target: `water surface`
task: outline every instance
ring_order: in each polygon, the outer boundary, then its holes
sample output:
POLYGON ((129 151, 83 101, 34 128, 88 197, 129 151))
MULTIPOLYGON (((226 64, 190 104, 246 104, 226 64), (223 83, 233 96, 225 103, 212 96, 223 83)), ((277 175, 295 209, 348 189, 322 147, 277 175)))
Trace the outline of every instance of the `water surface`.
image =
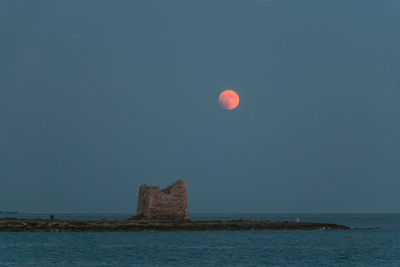
MULTIPOLYGON (((338 223, 350 226, 353 230, 343 231, 325 231, 321 230, 309 231, 239 231, 235 232, 225 231, 195 232, 120 232, 98 233, 0 233, 0 265, 11 266, 111 266, 148 265, 159 266, 190 265, 194 266, 237 265, 295 265, 299 266, 344 265, 375 266, 379 265, 396 266, 400 265, 400 214, 192 214, 192 220, 213 219, 250 219, 254 220, 265 219, 287 221, 294 220, 297 216, 303 221, 338 223)), ((58 219, 121 219, 128 218, 130 214, 55 214, 58 219)), ((12 217, 37 218, 48 218, 49 214, 12 214, 12 217)), ((9 217, 10 214, 3 214, 2 217, 9 217)))

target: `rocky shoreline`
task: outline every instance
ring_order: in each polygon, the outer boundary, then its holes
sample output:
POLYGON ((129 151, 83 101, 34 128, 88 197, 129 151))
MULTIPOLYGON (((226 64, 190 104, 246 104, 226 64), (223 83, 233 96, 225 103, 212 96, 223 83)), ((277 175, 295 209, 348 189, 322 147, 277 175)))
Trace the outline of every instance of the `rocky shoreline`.
POLYGON ((149 231, 229 231, 252 230, 347 230, 351 228, 341 225, 325 223, 274 221, 251 221, 247 220, 211 221, 157 221, 135 220, 98 220, 94 221, 84 220, 28 219, 2 218, 0 221, 0 232, 126 232, 149 231))

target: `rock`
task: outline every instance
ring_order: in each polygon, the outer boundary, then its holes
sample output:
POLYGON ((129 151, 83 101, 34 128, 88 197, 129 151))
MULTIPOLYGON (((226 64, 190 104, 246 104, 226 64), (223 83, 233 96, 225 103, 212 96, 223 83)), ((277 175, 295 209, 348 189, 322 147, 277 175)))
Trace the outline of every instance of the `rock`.
POLYGON ((236 220, 196 221, 191 221, 189 218, 186 185, 185 181, 179 180, 162 190, 155 186, 142 185, 139 190, 137 210, 137 215, 131 219, 123 220, 98 220, 94 221, 86 220, 59 220, 54 217, 48 220, 38 219, 30 219, 0 218, 0 232, 88 232, 137 231, 236 231, 243 230, 247 231, 264 230, 345 230, 350 228, 346 226, 333 224, 304 222, 299 221, 295 222, 283 221, 274 222, 267 220, 262 221, 236 220))
POLYGON ((243 230, 247 231, 266 230, 347 230, 349 227, 341 225, 322 223, 302 222, 283 222, 236 220, 226 221, 166 221, 144 220, 115 220, 105 221, 101 220, 95 221, 71 220, 57 220, 25 219, 4 219, 0 218, 0 232, 113 232, 117 231, 121 232, 132 231, 238 231, 243 230))

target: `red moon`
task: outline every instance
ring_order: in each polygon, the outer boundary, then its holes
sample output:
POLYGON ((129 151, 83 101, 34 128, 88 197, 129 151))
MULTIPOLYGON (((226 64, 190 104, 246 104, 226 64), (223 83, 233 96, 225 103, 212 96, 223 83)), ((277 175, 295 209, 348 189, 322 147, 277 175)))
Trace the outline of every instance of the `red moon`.
POLYGON ((228 110, 232 110, 236 108, 239 104, 239 97, 237 93, 235 91, 231 90, 225 90, 219 95, 219 99, 218 100, 221 106, 226 109, 228 110))

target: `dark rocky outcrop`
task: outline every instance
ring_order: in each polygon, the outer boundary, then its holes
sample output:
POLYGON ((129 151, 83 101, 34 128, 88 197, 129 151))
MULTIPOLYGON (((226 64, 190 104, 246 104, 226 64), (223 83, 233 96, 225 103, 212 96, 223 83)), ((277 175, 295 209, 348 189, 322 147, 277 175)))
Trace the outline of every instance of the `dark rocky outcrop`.
POLYGON ((256 221, 241 220, 221 221, 182 221, 128 220, 99 220, 95 221, 77 220, 54 220, 32 219, 21 219, 5 218, 0 220, 0 232, 108 232, 149 231, 225 231, 254 230, 345 230, 350 228, 346 226, 326 223, 292 222, 256 221))
POLYGON ((6 218, 0 219, 0 232, 90 232, 137 231, 225 231, 252 230, 343 230, 350 229, 346 226, 325 223, 293 222, 253 221, 246 220, 214 221, 191 221, 189 217, 186 187, 185 181, 179 180, 162 190, 158 187, 144 185, 140 186, 136 216, 126 220, 58 220, 52 215, 50 220, 38 219, 24 219, 6 218))

